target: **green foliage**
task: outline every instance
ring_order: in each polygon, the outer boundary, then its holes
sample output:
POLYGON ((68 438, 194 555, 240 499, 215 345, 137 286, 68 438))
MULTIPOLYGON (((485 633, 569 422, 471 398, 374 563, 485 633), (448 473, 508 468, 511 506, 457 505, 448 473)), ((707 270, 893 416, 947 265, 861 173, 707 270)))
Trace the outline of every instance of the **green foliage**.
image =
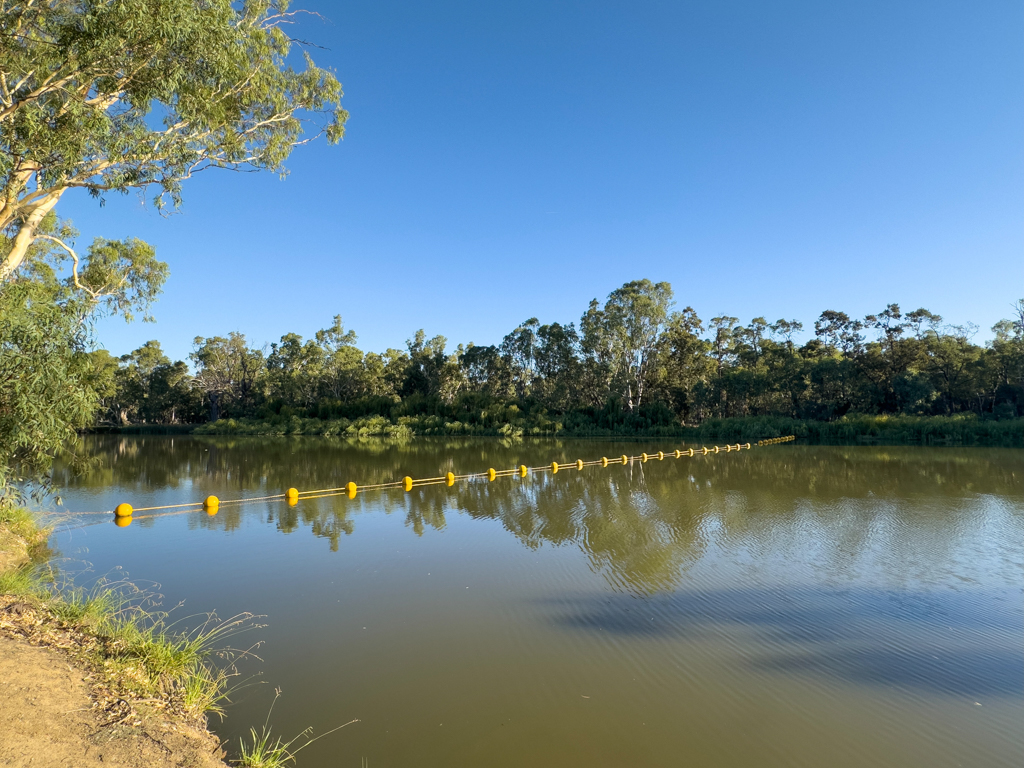
MULTIPOLYGON (((152 249, 136 240, 119 243, 98 240, 81 259, 69 248, 48 249, 45 239, 42 246, 33 246, 20 273, 0 286, 0 415, 0 503, 18 503, 26 488, 47 489, 46 473, 54 453, 67 446, 79 430, 93 424, 102 394, 110 392, 113 369, 108 355, 86 353, 94 320, 105 314, 119 314, 129 320, 137 310, 145 311, 159 290, 166 275, 166 265, 155 260, 152 249)), ((51 218, 45 223, 48 232, 63 228, 64 237, 69 237, 70 227, 51 218)))
POLYGON ((131 2, 50 0, 46 2, 6 4, 0 12, 5 33, 0 40, 0 178, 3 185, 0 230, 12 232, 12 243, 0 267, 0 281, 17 269, 41 222, 68 189, 84 188, 97 197, 134 188, 156 187, 156 205, 180 202, 181 182, 208 167, 281 171, 292 148, 303 139, 304 123, 319 116, 319 129, 332 143, 341 139, 347 114, 340 106, 341 88, 333 74, 315 66, 307 54, 302 71, 290 66, 292 39, 282 28, 295 20, 286 0, 258 0, 241 4, 225 0, 135 0, 131 2))
MULTIPOLYGON (((687 435, 701 425, 733 436, 732 418, 747 420, 735 437, 769 436, 773 418, 796 424, 823 422, 814 439, 869 439, 881 422, 868 419, 851 428, 856 413, 871 417, 947 417, 958 427, 904 426, 915 422, 894 420, 883 431, 888 441, 1012 441, 1006 432, 985 423, 1024 417, 1024 301, 1017 307, 1015 319, 1000 322, 989 345, 974 344, 970 327, 942 325, 941 317, 923 309, 903 314, 896 304, 859 322, 838 311, 824 311, 814 325, 815 336, 799 346, 793 339, 804 327, 797 320, 755 318, 747 325, 728 315, 715 316, 706 326, 690 307, 671 313, 672 292, 668 284, 636 280, 611 293, 605 305, 593 300, 577 326, 526 320, 495 346, 460 345, 450 352, 446 338, 419 331, 407 342, 407 352, 363 353, 339 318, 309 341, 288 333, 265 354, 248 346, 242 334, 196 340, 194 389, 202 392, 214 422, 202 428, 201 433, 369 436, 450 435, 687 435)), ((153 342, 131 354, 140 360, 159 345, 153 342)))
POLYGON ((372 437, 407 438, 412 437, 415 432, 408 424, 394 424, 388 419, 382 416, 365 417, 353 420, 344 419, 328 420, 292 416, 261 419, 244 418, 219 420, 197 427, 193 433, 198 435, 209 434, 251 435, 258 436, 283 435, 317 435, 359 438, 372 437))
POLYGON ((56 301, 44 284, 20 282, 4 287, 0 294, 0 393, 0 505, 19 502, 24 482, 44 483, 51 456, 93 420, 96 400, 84 351, 84 331, 71 310, 56 301))

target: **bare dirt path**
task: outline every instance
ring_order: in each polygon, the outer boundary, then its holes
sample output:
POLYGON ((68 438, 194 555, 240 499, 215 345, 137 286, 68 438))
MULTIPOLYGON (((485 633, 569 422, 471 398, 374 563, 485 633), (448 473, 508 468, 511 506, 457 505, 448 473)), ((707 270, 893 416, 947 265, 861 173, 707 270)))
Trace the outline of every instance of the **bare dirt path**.
POLYGON ((0 765, 16 768, 107 768, 114 766, 165 768, 224 768, 216 740, 185 724, 170 722, 158 712, 142 717, 140 724, 107 723, 108 716, 93 705, 86 673, 73 666, 63 654, 55 650, 30 645, 25 639, 0 636, 0 765))

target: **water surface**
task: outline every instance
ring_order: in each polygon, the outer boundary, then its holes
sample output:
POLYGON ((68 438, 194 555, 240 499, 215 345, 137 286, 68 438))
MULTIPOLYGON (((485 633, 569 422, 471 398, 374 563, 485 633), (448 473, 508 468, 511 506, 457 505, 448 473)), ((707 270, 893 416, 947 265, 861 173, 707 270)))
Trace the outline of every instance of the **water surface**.
MULTIPOLYGON (((267 502, 146 520, 119 529, 104 518, 70 518, 53 537, 69 568, 103 574, 122 566, 135 580, 159 583, 167 607, 184 600, 183 614, 214 610, 224 617, 244 610, 265 615, 259 664, 246 669, 267 683, 239 690, 218 733, 233 740, 264 719, 276 686, 284 692, 271 720, 279 733, 322 732, 356 717, 361 721, 303 751, 299 766, 588 766, 1024 766, 1024 552, 1024 450, 776 446, 742 452, 467 483, 287 503, 267 502)), ((675 449, 663 442, 420 440, 407 443, 349 443, 324 439, 94 437, 87 444, 98 465, 86 477, 59 477, 70 510, 103 510, 125 500, 138 507, 198 500, 210 493, 226 498, 390 480, 675 449)))

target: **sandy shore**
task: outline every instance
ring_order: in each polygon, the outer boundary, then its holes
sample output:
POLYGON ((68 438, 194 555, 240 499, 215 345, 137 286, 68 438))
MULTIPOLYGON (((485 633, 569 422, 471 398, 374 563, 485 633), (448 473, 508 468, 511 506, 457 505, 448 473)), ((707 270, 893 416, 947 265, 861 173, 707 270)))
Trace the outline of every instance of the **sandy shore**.
MULTIPOLYGON (((0 765, 16 768, 86 768, 116 766, 147 768, 227 768, 219 741, 199 722, 188 722, 163 707, 161 701, 140 701, 120 696, 100 670, 91 668, 77 651, 90 639, 74 628, 63 627, 37 605, 10 595, 0 595, 0 765)), ((29 559, 27 543, 0 525, 0 571, 16 567, 29 559)))

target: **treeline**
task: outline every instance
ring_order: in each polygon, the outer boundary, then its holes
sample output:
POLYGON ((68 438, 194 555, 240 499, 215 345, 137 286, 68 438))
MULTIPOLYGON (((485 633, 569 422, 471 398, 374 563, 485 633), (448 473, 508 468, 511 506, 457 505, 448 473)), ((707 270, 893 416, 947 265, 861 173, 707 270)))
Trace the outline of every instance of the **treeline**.
POLYGON ((169 360, 155 340, 118 359, 103 350, 92 352, 95 386, 101 396, 100 423, 119 426, 138 424, 192 424, 223 419, 272 421, 312 419, 341 424, 338 431, 369 424, 377 435, 402 426, 413 432, 458 434, 647 433, 739 417, 773 417, 831 422, 848 415, 970 416, 994 420, 1024 417, 1024 299, 1013 306, 1013 316, 996 324, 989 342, 975 343, 976 327, 951 325, 925 308, 904 313, 896 303, 859 320, 837 310, 824 310, 813 324, 813 338, 800 342, 805 326, 796 320, 755 318, 746 324, 725 314, 703 322, 690 307, 675 312, 670 284, 634 281, 612 292, 604 303, 593 300, 577 324, 543 323, 532 317, 506 335, 499 345, 461 344, 451 351, 446 338, 418 331, 404 348, 377 353, 358 350, 355 333, 345 329, 340 316, 309 340, 290 332, 265 348, 251 347, 242 333, 195 339, 190 362, 169 360))

